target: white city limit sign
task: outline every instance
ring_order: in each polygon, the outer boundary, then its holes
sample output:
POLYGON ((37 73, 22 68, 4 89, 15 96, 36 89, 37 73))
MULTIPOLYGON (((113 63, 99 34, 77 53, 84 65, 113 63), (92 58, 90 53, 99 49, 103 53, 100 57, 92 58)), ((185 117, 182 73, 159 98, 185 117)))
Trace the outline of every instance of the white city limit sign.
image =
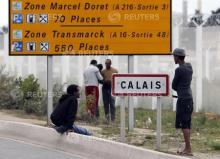
POLYGON ((112 83, 112 92, 113 96, 168 96, 169 94, 169 76, 165 74, 114 74, 112 78, 113 78, 112 83))

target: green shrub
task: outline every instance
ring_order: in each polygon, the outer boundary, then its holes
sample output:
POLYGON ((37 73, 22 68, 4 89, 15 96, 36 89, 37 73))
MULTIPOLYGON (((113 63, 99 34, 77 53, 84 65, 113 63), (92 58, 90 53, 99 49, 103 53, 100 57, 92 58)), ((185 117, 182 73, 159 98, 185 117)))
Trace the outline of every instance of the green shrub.
POLYGON ((81 100, 79 103, 78 107, 77 118, 80 120, 85 121, 89 120, 86 118, 88 118, 88 114, 86 110, 87 110, 86 105, 86 100, 81 100))
POLYGON ((47 106, 46 102, 46 98, 34 98, 36 99, 26 100, 25 99, 24 104, 23 107, 24 111, 28 114, 35 114, 41 116, 46 115, 46 106, 47 106))
POLYGON ((5 71, 5 66, 0 66, 0 108, 3 109, 10 109, 17 108, 18 106, 18 101, 20 101, 20 98, 16 98, 19 97, 22 95, 17 96, 17 89, 15 79, 15 77, 10 75, 10 74, 5 71))
POLYGON ((66 92, 63 92, 64 85, 62 85, 58 83, 56 83, 53 87, 53 107, 56 107, 58 103, 60 98, 62 95, 63 94, 66 92))
POLYGON ((208 139, 208 143, 207 141, 208 146, 214 149, 215 150, 220 150, 220 142, 216 141, 215 141, 212 139, 208 139))
POLYGON ((29 75, 29 76, 22 81, 22 80, 19 81, 20 87, 21 91, 22 89, 23 94, 23 98, 26 100, 34 98, 34 97, 36 94, 40 89, 40 84, 38 83, 38 79, 35 79, 34 75, 29 75))
POLYGON ((27 113, 29 114, 44 115, 46 114, 46 94, 44 90, 40 89, 40 84, 38 83, 38 79, 35 78, 34 75, 29 75, 28 77, 23 80, 21 78, 18 83, 19 83, 21 91, 23 92, 23 110, 27 113))
POLYGON ((195 119, 194 123, 196 127, 204 127, 207 121, 207 119, 205 115, 206 114, 202 114, 196 118, 195 119))

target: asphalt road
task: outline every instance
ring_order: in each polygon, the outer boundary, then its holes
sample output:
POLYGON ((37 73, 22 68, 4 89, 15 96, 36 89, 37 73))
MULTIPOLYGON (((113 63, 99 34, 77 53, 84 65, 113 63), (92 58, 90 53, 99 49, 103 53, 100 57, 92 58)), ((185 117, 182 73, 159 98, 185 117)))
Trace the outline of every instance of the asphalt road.
POLYGON ((0 159, 83 159, 83 158, 76 156, 60 151, 49 149, 35 145, 33 145, 23 142, 7 139, 0 138, 0 159))

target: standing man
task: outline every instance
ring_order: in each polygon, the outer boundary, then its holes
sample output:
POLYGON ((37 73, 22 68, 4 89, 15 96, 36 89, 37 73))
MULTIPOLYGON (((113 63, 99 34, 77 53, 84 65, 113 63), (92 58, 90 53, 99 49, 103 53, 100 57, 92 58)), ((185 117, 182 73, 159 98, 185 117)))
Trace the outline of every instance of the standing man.
POLYGON ((115 119, 115 96, 114 98, 111 94, 112 84, 112 76, 114 73, 118 73, 118 72, 115 68, 111 67, 112 63, 110 59, 107 59, 105 63, 106 67, 107 68, 102 71, 102 75, 104 79, 103 81, 103 85, 102 89, 103 99, 105 114, 107 121, 109 121, 111 116, 111 121, 114 121, 115 119))
POLYGON ((177 152, 181 155, 192 155, 192 153, 190 141, 191 118, 191 117, 193 110, 193 100, 191 86, 193 71, 191 64, 184 61, 186 54, 185 55, 185 50, 177 48, 178 49, 175 49, 173 53, 175 64, 178 64, 179 66, 175 71, 175 75, 172 84, 172 89, 176 91, 178 96, 176 114, 176 123, 175 125, 176 129, 182 129, 183 134, 185 142, 185 147, 183 151, 177 152))
POLYGON ((95 60, 91 60, 89 67, 85 70, 84 75, 85 92, 86 98, 87 110, 89 114, 90 114, 92 118, 98 118, 99 116, 98 108, 99 96, 99 81, 102 81, 103 79, 103 78, 98 68, 97 67, 97 61, 95 60))

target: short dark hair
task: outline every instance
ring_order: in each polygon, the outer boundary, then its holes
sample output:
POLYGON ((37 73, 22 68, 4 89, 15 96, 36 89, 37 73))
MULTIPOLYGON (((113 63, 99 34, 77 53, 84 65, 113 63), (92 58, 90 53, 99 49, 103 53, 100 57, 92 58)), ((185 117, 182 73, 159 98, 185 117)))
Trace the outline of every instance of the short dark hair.
POLYGON ((178 56, 178 58, 182 61, 186 60, 185 59, 185 56, 178 56))
POLYGON ((93 65, 97 65, 97 61, 95 60, 91 60, 90 64, 93 65))
POLYGON ((102 64, 98 64, 97 66, 100 72, 101 71, 103 70, 103 65, 102 64))
POLYGON ((80 86, 74 84, 73 85, 69 85, 67 89, 67 94, 73 94, 78 91, 78 87, 80 86))
POLYGON ((107 60, 106 58, 106 61, 110 61, 112 64, 112 60, 108 58, 107 60))

